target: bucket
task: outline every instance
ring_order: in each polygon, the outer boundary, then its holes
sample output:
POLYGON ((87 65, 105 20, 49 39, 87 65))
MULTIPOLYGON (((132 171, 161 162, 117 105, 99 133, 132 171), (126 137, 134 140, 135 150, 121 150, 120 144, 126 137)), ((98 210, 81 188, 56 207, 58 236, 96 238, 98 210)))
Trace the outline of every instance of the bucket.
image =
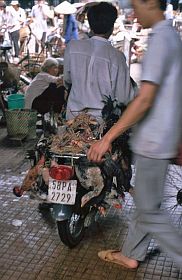
POLYGON ((8 136, 13 137, 20 136, 25 136, 29 138, 29 139, 33 139, 36 138, 36 126, 37 116, 37 112, 33 110, 24 109, 20 110, 15 109, 13 110, 6 110, 5 115, 6 113, 6 119, 8 136))
POLYGON ((18 93, 16 94, 12 94, 8 96, 8 109, 23 109, 25 104, 25 98, 23 94, 18 94, 18 93))

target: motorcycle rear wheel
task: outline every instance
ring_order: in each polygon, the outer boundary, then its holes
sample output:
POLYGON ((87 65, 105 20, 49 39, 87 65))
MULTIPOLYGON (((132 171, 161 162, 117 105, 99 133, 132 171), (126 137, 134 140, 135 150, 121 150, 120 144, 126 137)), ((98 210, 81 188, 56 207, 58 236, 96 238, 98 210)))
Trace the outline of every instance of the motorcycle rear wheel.
POLYGON ((61 221, 57 221, 58 232, 61 240, 64 244, 70 248, 73 248, 79 244, 83 238, 85 231, 84 222, 85 220, 86 219, 75 213, 73 213, 71 217, 67 220, 61 221))

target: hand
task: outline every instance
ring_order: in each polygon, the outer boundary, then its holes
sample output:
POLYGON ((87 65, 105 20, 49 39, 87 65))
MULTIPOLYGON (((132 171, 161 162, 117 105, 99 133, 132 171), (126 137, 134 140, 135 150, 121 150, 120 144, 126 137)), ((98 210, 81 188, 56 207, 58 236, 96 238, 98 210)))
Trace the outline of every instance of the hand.
POLYGON ((63 86, 63 78, 58 78, 56 83, 57 87, 57 88, 61 86, 63 86))
POLYGON ((87 156, 88 160, 99 163, 103 161, 103 157, 106 152, 111 151, 111 145, 109 141, 103 137, 102 139, 97 141, 96 143, 92 144, 90 148, 87 153, 87 156))

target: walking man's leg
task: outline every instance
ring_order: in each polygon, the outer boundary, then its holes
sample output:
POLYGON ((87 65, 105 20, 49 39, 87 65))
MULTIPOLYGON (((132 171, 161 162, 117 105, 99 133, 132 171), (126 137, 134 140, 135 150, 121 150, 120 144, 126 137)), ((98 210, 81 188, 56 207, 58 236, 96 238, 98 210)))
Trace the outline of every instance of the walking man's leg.
POLYGON ((131 222, 128 235, 123 247, 122 252, 123 255, 142 262, 145 258, 150 240, 150 234, 152 234, 157 240, 161 246, 173 259, 179 267, 182 267, 182 238, 170 223, 168 217, 160 208, 163 197, 164 188, 168 164, 168 160, 163 160, 146 158, 141 156, 136 156, 136 176, 134 200, 136 205, 136 211, 131 222))

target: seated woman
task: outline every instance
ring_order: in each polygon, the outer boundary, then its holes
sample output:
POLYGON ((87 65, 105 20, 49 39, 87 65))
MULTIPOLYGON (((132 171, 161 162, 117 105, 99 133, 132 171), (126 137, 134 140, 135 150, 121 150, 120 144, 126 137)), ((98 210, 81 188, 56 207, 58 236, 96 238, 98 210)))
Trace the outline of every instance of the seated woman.
POLYGON ((43 63, 41 68, 41 72, 37 74, 28 87, 25 93, 25 109, 32 109, 37 110, 38 113, 43 114, 50 112, 51 108, 55 113, 61 113, 62 106, 65 102, 64 97, 65 88, 63 85, 63 78, 58 76, 59 72, 59 61, 55 58, 47 58, 43 63))

